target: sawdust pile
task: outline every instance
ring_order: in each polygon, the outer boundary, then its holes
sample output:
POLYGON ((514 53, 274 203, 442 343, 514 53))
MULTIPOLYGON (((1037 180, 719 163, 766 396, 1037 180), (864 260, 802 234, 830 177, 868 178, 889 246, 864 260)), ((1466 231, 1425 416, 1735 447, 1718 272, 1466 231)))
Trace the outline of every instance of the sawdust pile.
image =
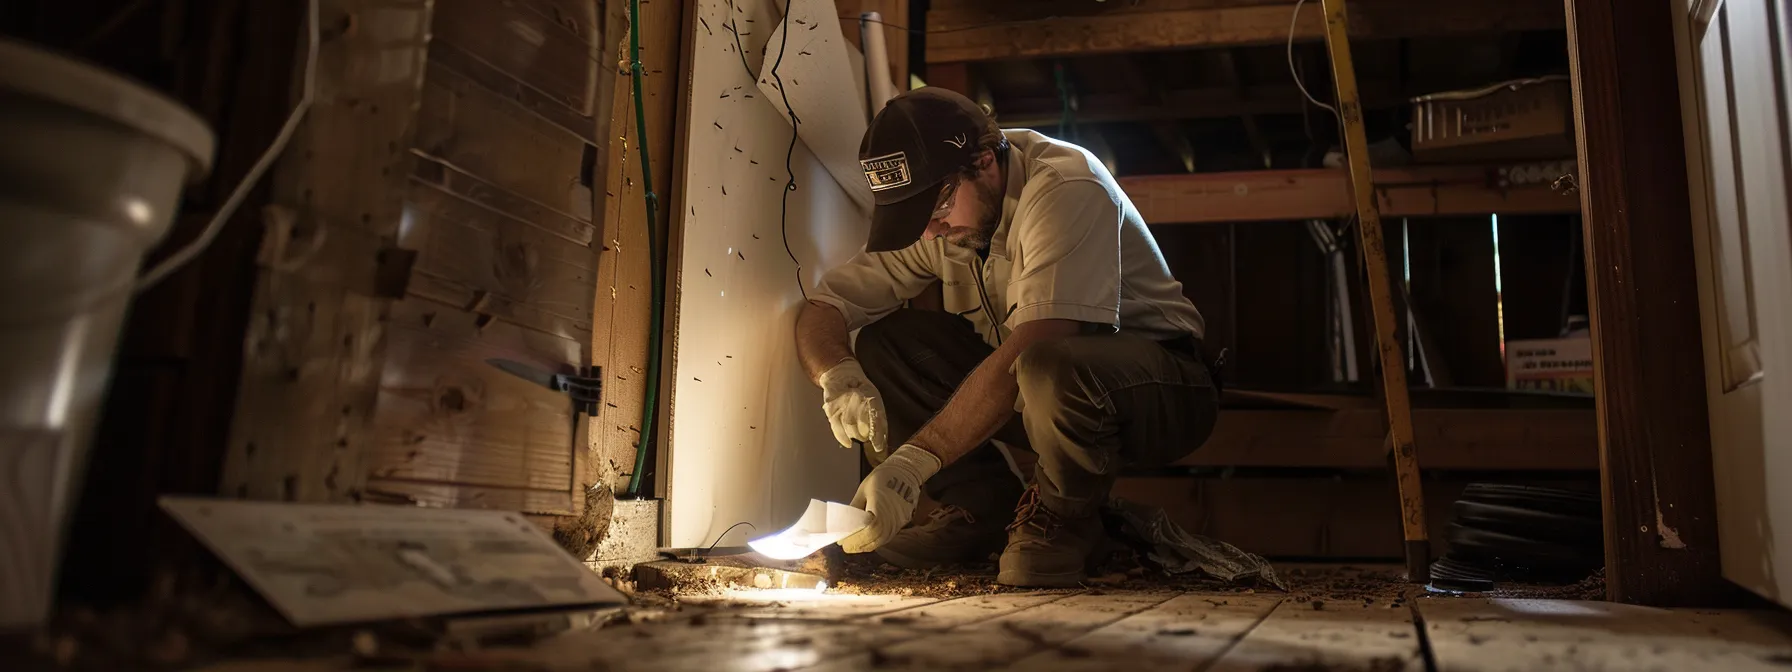
POLYGON ((1323 566, 1309 567, 1289 567, 1281 570, 1281 576, 1288 585, 1295 602, 1309 605, 1316 610, 1323 610, 1326 604, 1341 605, 1354 603, 1368 606, 1405 607, 1417 587, 1406 581, 1403 570, 1391 567, 1323 566))
POLYGON ((1508 598, 1551 599, 1598 601, 1605 599, 1605 569, 1601 568, 1591 575, 1575 583, 1566 585, 1542 585, 1507 583, 1498 584, 1495 589, 1477 595, 1484 597, 1508 598))

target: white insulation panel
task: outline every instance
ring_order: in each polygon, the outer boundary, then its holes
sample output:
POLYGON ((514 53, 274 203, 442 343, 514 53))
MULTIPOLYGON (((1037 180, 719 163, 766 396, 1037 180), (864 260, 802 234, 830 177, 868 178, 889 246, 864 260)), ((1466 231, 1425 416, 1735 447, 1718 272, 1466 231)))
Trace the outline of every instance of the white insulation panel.
POLYGON ((845 148, 840 141, 863 127, 862 58, 842 37, 832 0, 797 0, 790 21, 789 54, 777 68, 797 116, 827 136, 799 138, 785 168, 793 130, 788 117, 767 96, 756 75, 772 65, 761 57, 780 25, 781 5, 770 0, 699 0, 694 35, 688 148, 682 178, 684 231, 679 281, 672 396, 668 546, 710 545, 734 523, 750 522, 719 540, 730 546, 793 524, 812 498, 848 502, 857 484, 857 455, 835 443, 822 412, 820 391, 805 376, 796 358, 793 328, 798 310, 823 269, 846 260, 864 245, 868 216, 816 156, 821 153, 839 172, 842 160, 856 162, 857 137, 845 148), (791 172, 797 188, 789 193, 787 217, 779 214, 791 172))

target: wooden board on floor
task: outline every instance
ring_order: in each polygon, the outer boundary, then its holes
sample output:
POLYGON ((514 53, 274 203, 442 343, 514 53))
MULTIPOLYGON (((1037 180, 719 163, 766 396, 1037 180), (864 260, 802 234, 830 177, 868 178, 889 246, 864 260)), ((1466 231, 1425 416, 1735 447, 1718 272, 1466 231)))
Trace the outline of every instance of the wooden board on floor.
POLYGON ((1064 672, 1120 671, 1142 669, 1200 669, 1223 654, 1274 610, 1284 598, 1270 595, 1229 595, 1185 594, 1071 640, 1061 647, 1052 647, 1018 661, 1011 669, 1024 670, 1046 669, 1064 672))
POLYGON ((207 546, 293 624, 300 627, 413 618, 447 614, 628 604, 626 597, 565 552, 544 531, 513 513, 397 507, 249 502, 197 497, 164 497, 159 506, 207 546))
POLYGON ((1370 670, 1390 672, 1425 670, 1420 643, 1410 609, 1379 604, 1304 602, 1289 600, 1280 604, 1209 669, 1218 672, 1267 669, 1370 670))
POLYGON ((1792 620, 1782 613, 1766 612, 1669 610, 1604 602, 1504 599, 1423 599, 1413 602, 1423 620, 1438 668, 1463 671, 1562 669, 1657 670, 1783 670, 1792 657, 1792 620))

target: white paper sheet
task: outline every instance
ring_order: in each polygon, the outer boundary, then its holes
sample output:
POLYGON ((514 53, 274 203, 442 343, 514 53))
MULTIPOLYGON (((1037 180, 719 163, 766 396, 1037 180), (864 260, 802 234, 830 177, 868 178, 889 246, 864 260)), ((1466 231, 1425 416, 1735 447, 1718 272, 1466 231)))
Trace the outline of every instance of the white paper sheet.
POLYGON ((844 504, 812 499, 806 511, 794 525, 777 533, 749 541, 749 545, 754 551, 771 558, 781 560, 801 559, 866 527, 870 521, 870 513, 844 504))

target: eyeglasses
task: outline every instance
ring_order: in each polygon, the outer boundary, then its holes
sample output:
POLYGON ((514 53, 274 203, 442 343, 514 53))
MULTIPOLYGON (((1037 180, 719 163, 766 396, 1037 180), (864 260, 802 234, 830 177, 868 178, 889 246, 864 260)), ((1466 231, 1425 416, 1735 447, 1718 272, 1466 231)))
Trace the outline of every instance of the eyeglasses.
POLYGON ((930 221, 944 218, 952 209, 960 180, 956 178, 951 178, 941 191, 934 209, 930 215, 930 221))

